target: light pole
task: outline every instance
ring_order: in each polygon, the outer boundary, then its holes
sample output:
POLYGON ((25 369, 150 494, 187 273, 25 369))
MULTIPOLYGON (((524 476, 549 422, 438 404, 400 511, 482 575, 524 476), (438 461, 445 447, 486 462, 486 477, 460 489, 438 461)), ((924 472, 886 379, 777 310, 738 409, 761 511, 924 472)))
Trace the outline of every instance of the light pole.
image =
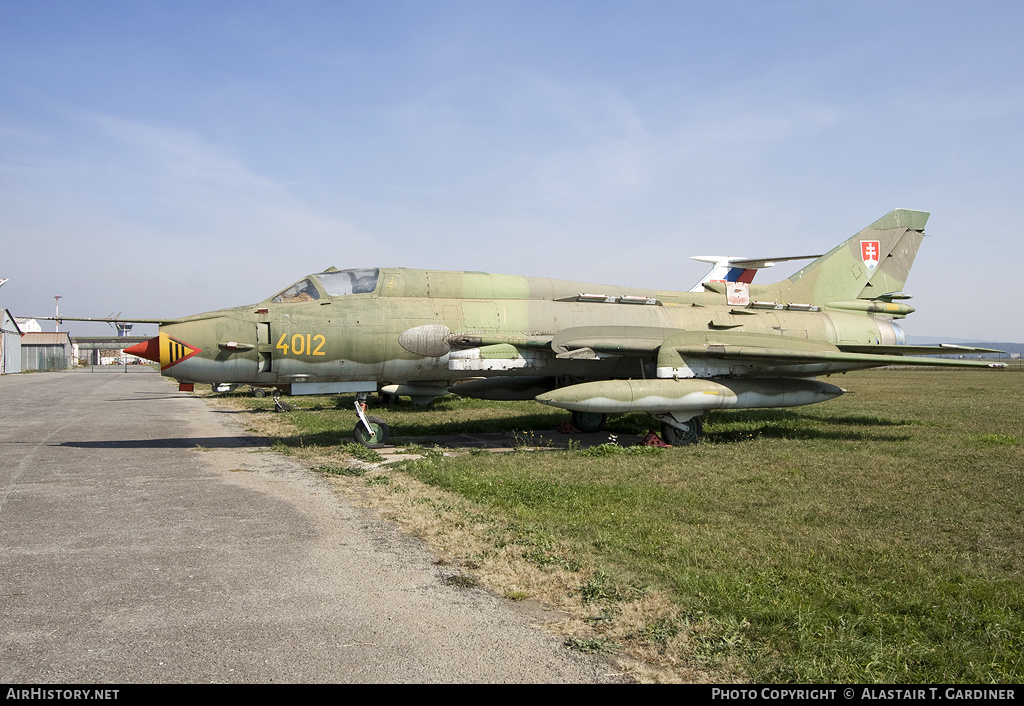
POLYGON ((62 298, 61 295, 54 295, 55 303, 55 332, 59 332, 59 299, 62 298))

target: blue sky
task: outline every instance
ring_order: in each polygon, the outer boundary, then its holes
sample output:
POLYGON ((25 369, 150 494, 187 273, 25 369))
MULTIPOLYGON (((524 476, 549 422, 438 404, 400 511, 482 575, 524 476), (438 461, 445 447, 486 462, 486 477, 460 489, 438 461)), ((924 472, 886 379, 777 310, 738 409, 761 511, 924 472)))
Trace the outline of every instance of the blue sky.
MULTIPOLYGON (((897 206, 931 211, 927 235, 906 289, 918 311, 904 322, 909 334, 1024 342, 1015 282, 1002 273, 1024 259, 1017 211, 1024 184, 1024 4, 1007 2, 486 2, 187 2, 0 2, 0 279, 0 304, 18 316, 51 313, 57 293, 65 315, 168 317, 259 301, 311 271, 371 265, 478 270, 686 290, 705 273, 689 255, 777 256, 823 252, 897 206)), ((760 273, 758 282, 780 279, 796 266, 760 273)), ((98 330, 69 324, 74 333, 98 330)))

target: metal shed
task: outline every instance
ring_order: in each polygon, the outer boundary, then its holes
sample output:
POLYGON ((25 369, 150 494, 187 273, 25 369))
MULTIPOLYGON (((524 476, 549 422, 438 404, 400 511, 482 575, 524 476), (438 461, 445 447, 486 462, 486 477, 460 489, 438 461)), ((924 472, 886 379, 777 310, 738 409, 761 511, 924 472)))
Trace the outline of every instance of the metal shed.
POLYGON ((22 332, 15 319, 8 310, 4 309, 0 318, 0 374, 21 373, 21 344, 22 332))
POLYGON ((71 367, 73 358, 73 348, 68 332, 51 332, 33 333, 23 334, 21 341, 21 371, 50 371, 65 370, 71 367))

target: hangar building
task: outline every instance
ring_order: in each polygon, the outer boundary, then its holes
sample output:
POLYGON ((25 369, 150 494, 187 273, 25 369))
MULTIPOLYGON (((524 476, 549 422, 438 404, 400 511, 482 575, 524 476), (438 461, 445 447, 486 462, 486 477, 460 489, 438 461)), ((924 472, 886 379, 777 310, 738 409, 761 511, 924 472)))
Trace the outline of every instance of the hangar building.
POLYGON ((48 371, 65 370, 71 368, 73 364, 73 347, 69 334, 65 332, 31 332, 21 335, 21 371, 48 371))

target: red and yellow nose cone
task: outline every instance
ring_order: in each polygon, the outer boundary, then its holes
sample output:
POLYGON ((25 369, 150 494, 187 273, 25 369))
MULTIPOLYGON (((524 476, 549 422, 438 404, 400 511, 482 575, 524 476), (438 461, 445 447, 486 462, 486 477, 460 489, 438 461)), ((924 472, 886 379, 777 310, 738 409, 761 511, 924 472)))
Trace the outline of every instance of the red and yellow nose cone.
POLYGON ((200 349, 173 338, 161 331, 159 336, 148 340, 125 349, 124 352, 160 363, 161 372, 199 353, 200 349))

